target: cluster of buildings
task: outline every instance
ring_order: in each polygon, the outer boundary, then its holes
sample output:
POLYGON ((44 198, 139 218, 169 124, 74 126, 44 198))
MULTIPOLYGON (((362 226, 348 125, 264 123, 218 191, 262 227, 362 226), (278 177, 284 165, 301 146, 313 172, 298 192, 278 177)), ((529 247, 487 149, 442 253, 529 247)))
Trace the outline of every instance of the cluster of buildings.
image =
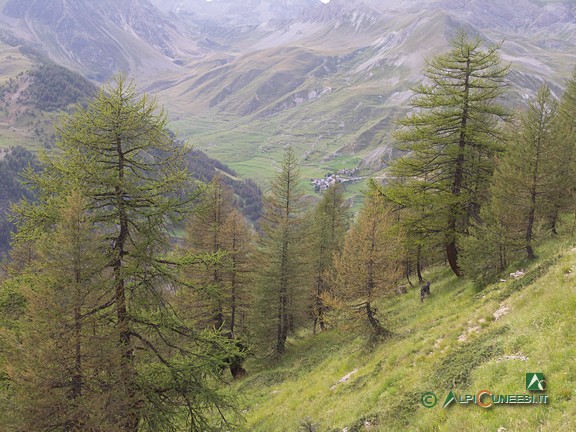
POLYGON ((359 170, 358 168, 348 169, 350 168, 344 168, 334 173, 328 173, 322 178, 312 178, 310 182, 316 192, 321 192, 329 188, 332 184, 351 182, 357 182, 361 180, 361 177, 358 177, 357 174, 359 170))

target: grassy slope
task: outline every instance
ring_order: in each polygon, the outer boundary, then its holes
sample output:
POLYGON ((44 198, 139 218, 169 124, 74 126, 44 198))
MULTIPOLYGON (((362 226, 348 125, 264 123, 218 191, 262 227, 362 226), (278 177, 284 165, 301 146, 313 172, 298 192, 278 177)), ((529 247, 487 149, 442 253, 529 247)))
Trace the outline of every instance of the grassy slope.
MULTIPOLYGON (((4 84, 11 78, 27 70, 32 66, 32 62, 16 48, 0 42, 0 85, 4 84)), ((0 147, 7 147, 13 145, 28 145, 28 141, 27 133, 21 124, 13 121, 4 109, 4 100, 0 105, 0 147)), ((0 9, 5 2, 0 0, 0 9)))
POLYGON ((408 294, 391 298, 382 303, 381 308, 395 334, 393 338, 370 349, 364 339, 353 336, 352 332, 334 330, 314 337, 309 335, 293 340, 287 356, 270 369, 253 359, 249 366, 252 374, 232 387, 245 395, 246 430, 255 431, 341 430, 402 431, 413 430, 464 431, 505 430, 509 431, 540 430, 545 431, 576 430, 575 382, 576 378, 576 250, 566 241, 548 243, 540 252, 541 259, 525 267, 527 271, 523 278, 495 284, 478 291, 469 282, 455 279, 448 270, 438 269, 426 275, 432 280, 432 297, 421 304, 416 289, 409 290, 408 294), (455 394, 476 394, 479 390, 488 389, 495 394, 525 394, 525 372, 543 372, 548 382, 549 406, 498 406, 486 410, 477 406, 453 406, 448 409, 441 408, 452 382, 457 382, 455 394), (431 410, 420 405, 421 393, 434 390, 438 397, 438 405, 431 410), (504 305, 510 310, 496 321, 493 313, 504 305), (357 369, 345 383, 337 383, 341 378, 357 369), (299 430, 306 421, 316 428, 299 430), (511 359, 504 356, 527 356, 528 360, 511 359), (467 334, 467 342, 457 340, 463 333, 467 334))

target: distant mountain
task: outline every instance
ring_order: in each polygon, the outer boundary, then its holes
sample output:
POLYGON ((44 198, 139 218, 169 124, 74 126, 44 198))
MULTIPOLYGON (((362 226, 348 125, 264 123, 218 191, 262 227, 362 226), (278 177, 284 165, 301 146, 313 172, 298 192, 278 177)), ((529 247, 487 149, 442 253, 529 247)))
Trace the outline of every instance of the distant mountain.
POLYGON ((18 144, 25 145, 29 148, 35 148, 40 144, 46 148, 50 148, 55 141, 54 124, 60 112, 69 110, 76 104, 81 103, 94 96, 97 90, 97 86, 78 73, 61 66, 48 62, 32 65, 29 70, 21 72, 0 84, 0 144, 13 146, 18 144))
POLYGON ((178 124, 201 148, 259 177, 262 167, 277 159, 283 146, 290 144, 300 149, 307 171, 326 171, 343 166, 359 165, 373 171, 395 155, 390 136, 395 121, 406 108, 410 87, 420 81, 425 59, 446 50, 450 38, 461 28, 491 44, 502 42, 503 60, 512 62, 511 89, 507 102, 513 107, 547 81, 559 96, 564 82, 576 62, 576 27, 574 2, 514 0, 491 2, 480 0, 416 0, 400 2, 388 0, 333 0, 326 4, 306 0, 280 1, 252 0, 244 13, 236 11, 241 2, 232 0, 198 1, 190 0, 174 1, 152 0, 156 5, 191 25, 203 23, 202 29, 217 50, 194 64, 190 71, 175 79, 157 82, 149 88, 158 91, 159 99, 172 101, 170 107, 178 124), (234 151, 238 141, 242 142, 240 151, 234 151))
POLYGON ((289 21, 298 18, 312 8, 320 4, 319 0, 247 0, 243 1, 233 0, 215 0, 210 1, 188 0, 149 0, 162 11, 177 14, 188 15, 197 21, 202 22, 210 21, 233 27, 245 25, 258 25, 272 21, 289 21))
MULTIPOLYGON (((36 199, 35 193, 24 185, 21 174, 28 166, 39 172, 41 167, 37 158, 33 153, 21 146, 15 146, 4 149, 0 148, 0 260, 10 249, 11 234, 15 229, 9 214, 11 205, 23 199, 31 201, 36 199)), ((195 179, 205 182, 211 181, 216 175, 220 175, 222 182, 233 191, 237 206, 248 220, 256 226, 262 212, 262 195, 258 186, 251 180, 237 178, 235 172, 225 165, 218 161, 209 157, 201 151, 194 150, 188 153, 187 164, 191 174, 195 179)))
POLYGON ((301 153, 304 172, 312 177, 338 168, 359 166, 369 173, 377 172, 395 154, 390 136, 395 120, 405 111, 411 87, 420 81, 425 59, 446 50, 453 33, 462 28, 490 43, 502 43, 503 59, 512 63, 511 87, 507 103, 515 107, 546 80, 558 96, 576 62, 576 3, 568 0, 405 0, 331 0, 327 5, 318 0, 104 0, 96 2, 87 0, 10 0, 2 2, 0 42, 19 49, 23 60, 9 61, 24 69, 22 61, 33 63, 42 55, 75 70, 96 81, 104 81, 118 69, 132 73, 144 90, 155 93, 170 113, 174 129, 210 155, 230 164, 241 175, 268 178, 285 145, 292 145, 301 153))
POLYGON ((181 58, 193 58, 201 53, 196 49, 192 40, 182 37, 173 24, 150 3, 146 0, 32 0, 28 1, 8 0, 2 11, 5 26, 37 48, 53 60, 77 69, 90 78, 100 81, 108 79, 113 72, 120 70, 134 72, 148 71, 148 73, 174 71, 178 69, 175 64, 181 58))

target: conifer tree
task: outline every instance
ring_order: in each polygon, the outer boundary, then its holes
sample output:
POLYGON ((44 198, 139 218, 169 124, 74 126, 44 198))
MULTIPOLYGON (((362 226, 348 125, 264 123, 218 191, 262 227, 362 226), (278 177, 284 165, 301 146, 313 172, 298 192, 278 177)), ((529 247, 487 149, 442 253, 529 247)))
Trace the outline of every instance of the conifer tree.
POLYGON ((394 223, 394 218, 391 211, 386 206, 383 198, 372 191, 367 196, 363 207, 359 214, 356 222, 347 233, 341 253, 335 257, 334 267, 334 282, 336 286, 336 294, 344 303, 346 307, 358 316, 363 316, 367 321, 374 335, 379 336, 388 336, 391 332, 382 323, 374 305, 375 301, 392 292, 395 284, 402 276, 402 236, 394 223))
POLYGON ((210 377, 216 377, 225 358, 232 354, 226 339, 209 332, 196 332, 176 314, 172 305, 172 291, 180 285, 176 264, 168 256, 171 228, 170 221, 178 220, 187 209, 189 200, 183 193, 191 189, 184 163, 185 148, 177 146, 166 125, 166 116, 148 96, 137 96, 134 85, 118 75, 111 84, 103 87, 93 101, 64 118, 59 129, 58 152, 53 159, 43 158, 45 169, 41 174, 29 174, 39 193, 39 203, 20 205, 19 239, 36 238, 52 228, 56 213, 53 203, 68 190, 78 190, 98 231, 103 233, 106 239, 105 266, 112 287, 110 296, 101 298, 101 310, 109 313, 109 325, 114 328, 115 343, 119 348, 119 367, 112 387, 125 393, 122 404, 112 407, 118 414, 116 430, 128 432, 139 430, 172 430, 186 425, 192 430, 211 430, 213 419, 225 420, 208 412, 212 409, 222 410, 227 404, 209 383, 210 377))
POLYGON ((416 209, 412 216, 418 218, 415 225, 421 227, 428 235, 431 240, 444 245, 448 262, 456 275, 462 275, 458 263, 458 242, 461 236, 466 233, 471 219, 478 217, 481 205, 485 200, 490 177, 492 173, 494 155, 500 150, 499 143, 501 134, 496 120, 506 116, 506 111, 498 101, 505 88, 504 81, 509 68, 501 63, 498 46, 483 48, 480 39, 472 40, 460 31, 452 41, 451 50, 428 61, 423 73, 428 81, 413 88, 414 95, 411 101, 413 111, 398 122, 400 127, 396 135, 402 149, 410 153, 394 162, 391 173, 395 180, 386 195, 400 206, 416 209))
POLYGON ((340 252, 350 219, 348 205, 344 198, 342 184, 334 184, 325 191, 321 200, 315 208, 312 218, 308 243, 309 245, 307 259, 311 267, 311 277, 313 285, 313 300, 312 312, 314 319, 314 333, 318 324, 323 332, 326 328, 326 313, 328 308, 326 304, 325 297, 333 292, 330 281, 330 274, 332 270, 334 255, 340 252))
POLYGON ((113 388, 114 375, 119 372, 119 353, 113 328, 108 325, 110 312, 100 309, 101 298, 109 296, 111 289, 105 274, 104 236, 95 231, 93 223, 86 212, 84 199, 77 193, 73 193, 59 205, 57 223, 54 231, 39 238, 35 244, 36 258, 13 282, 19 285, 26 301, 25 318, 20 321, 18 332, 10 338, 6 369, 14 392, 13 403, 13 429, 32 431, 56 430, 69 431, 115 431, 123 412, 122 405, 131 403, 122 388, 113 388))
MULTIPOLYGON (((252 259, 254 250, 252 229, 238 210, 233 207, 233 194, 217 175, 204 192, 193 214, 188 226, 185 246, 195 255, 203 254, 207 258, 188 267, 187 271, 192 289, 181 296, 181 306, 190 314, 196 325, 206 328, 213 328, 230 339, 234 339, 239 346, 243 346, 248 333, 246 318, 248 307, 250 303, 249 285, 252 273, 252 259)), ((230 365, 231 371, 235 377, 244 374, 241 357, 236 357, 230 365)))
POLYGON ((576 182, 576 116, 573 115, 576 110, 576 68, 575 68, 570 79, 568 80, 558 108, 558 118, 561 136, 558 144, 559 146, 558 153, 561 159, 555 171, 558 179, 562 179, 565 187, 559 188, 551 198, 554 202, 553 208, 549 218, 549 225, 553 233, 556 234, 556 226, 558 219, 560 213, 568 209, 574 209, 576 197, 576 189, 574 185, 576 182))
POLYGON ((258 339, 263 351, 279 356, 285 352, 288 335, 298 327, 302 318, 306 315, 306 290, 303 277, 307 265, 303 260, 304 241, 303 236, 304 230, 303 205, 299 171, 295 154, 288 148, 282 161, 281 170, 271 182, 271 191, 265 198, 265 211, 260 224, 263 234, 257 259, 258 265, 256 277, 257 288, 256 313, 254 320, 258 339))
POLYGON ((439 246, 434 241, 434 237, 435 233, 431 232, 427 226, 427 221, 431 214, 432 205, 426 201, 426 195, 421 196, 422 201, 415 200, 410 203, 410 207, 406 206, 402 199, 398 200, 398 192, 400 192, 403 186, 403 182, 396 179, 390 184, 383 186, 371 178, 369 185, 372 191, 384 199, 390 206, 392 210, 397 224, 405 234, 403 248, 404 258, 405 276, 411 287, 410 274, 415 266, 419 284, 423 282, 422 270, 425 257, 437 255, 435 249, 439 246))
POLYGON ((253 229, 249 225, 244 217, 237 209, 233 209, 226 219, 223 229, 224 236, 227 240, 226 249, 228 263, 226 269, 228 288, 228 295, 227 300, 230 315, 226 327, 229 337, 244 339, 249 332, 248 311, 253 301, 253 296, 250 291, 254 276, 254 258, 255 250, 253 229))
POLYGON ((471 223, 468 235, 461 240, 461 266, 465 276, 475 281, 480 288, 497 280, 499 274, 505 270, 512 261, 518 257, 518 252, 522 247, 523 243, 511 228, 510 220, 517 216, 508 213, 508 210, 493 199, 484 204, 480 212, 480 221, 471 223))
POLYGON ((538 230, 554 230, 558 213, 566 207, 566 198, 572 194, 572 173, 573 149, 566 145, 568 140, 558 112, 558 103, 547 86, 542 86, 534 99, 529 102, 527 111, 522 114, 519 122, 509 133, 507 151, 500 159, 492 180, 490 201, 482 211, 480 221, 471 226, 470 237, 463 242, 464 257, 463 266, 466 274, 481 283, 489 283, 514 260, 520 258, 522 251, 528 259, 535 259, 534 244, 538 230))
MULTIPOLYGON (((203 193, 199 204, 195 209, 188 225, 186 237, 186 247, 191 249, 194 253, 219 254, 225 254, 227 240, 224 226, 227 219, 233 209, 232 205, 233 197, 232 192, 224 186, 220 178, 217 175, 203 193)), ((194 266, 191 270, 193 283, 199 288, 196 293, 197 298, 195 302, 196 321, 204 327, 211 326, 220 332, 224 327, 225 277, 226 257, 221 256, 217 259, 207 260, 199 265, 194 266)))
POLYGON ((559 203, 555 198, 567 195, 569 186, 561 172, 564 158, 572 159, 562 151, 564 139, 559 123, 558 112, 558 101, 552 96, 548 87, 543 85, 539 90, 535 99, 529 102, 528 109, 521 117, 518 127, 513 131, 509 141, 508 150, 501 160, 493 180, 492 194, 494 205, 506 210, 501 212, 509 237, 521 240, 528 259, 536 258, 533 245, 536 230, 539 222, 544 223, 553 212, 557 211, 559 203))

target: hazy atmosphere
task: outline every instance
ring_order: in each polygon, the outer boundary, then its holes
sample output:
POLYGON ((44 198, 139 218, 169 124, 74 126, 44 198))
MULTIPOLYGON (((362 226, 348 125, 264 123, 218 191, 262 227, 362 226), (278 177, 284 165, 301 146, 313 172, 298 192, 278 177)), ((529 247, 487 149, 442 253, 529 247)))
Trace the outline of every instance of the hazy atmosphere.
POLYGON ((576 2, 567 0, 0 0, 0 431, 116 432, 243 431, 282 432, 575 430, 576 237, 576 2))

